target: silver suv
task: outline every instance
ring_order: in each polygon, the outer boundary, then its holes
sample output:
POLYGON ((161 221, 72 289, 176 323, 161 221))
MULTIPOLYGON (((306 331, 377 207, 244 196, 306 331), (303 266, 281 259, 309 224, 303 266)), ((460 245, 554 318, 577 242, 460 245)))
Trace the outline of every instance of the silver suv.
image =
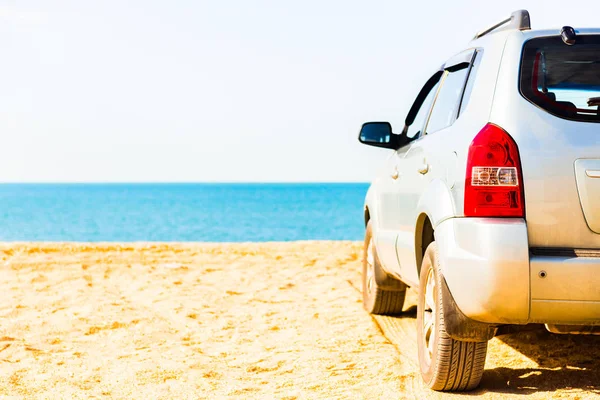
POLYGON ((600 29, 531 30, 528 11, 514 11, 511 17, 477 34, 465 50, 450 59, 425 83, 409 111, 401 134, 393 134, 389 122, 365 122, 358 137, 363 144, 392 149, 383 174, 374 180, 365 199, 364 216, 366 227, 363 269, 363 300, 365 309, 374 314, 396 314, 402 311, 407 286, 418 288, 417 336, 420 370, 425 383, 434 390, 466 391, 477 386, 483 373, 488 341, 511 326, 542 322, 551 333, 598 333, 600 322, 600 120, 600 29))

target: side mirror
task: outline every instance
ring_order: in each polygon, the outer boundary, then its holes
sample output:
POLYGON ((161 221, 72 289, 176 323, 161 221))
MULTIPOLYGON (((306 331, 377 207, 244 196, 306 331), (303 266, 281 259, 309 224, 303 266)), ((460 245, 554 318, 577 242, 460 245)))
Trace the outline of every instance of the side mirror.
POLYGON ((392 133, 392 128, 390 122, 368 122, 363 124, 358 138, 361 143, 372 146, 393 149, 398 149, 398 135, 392 133))

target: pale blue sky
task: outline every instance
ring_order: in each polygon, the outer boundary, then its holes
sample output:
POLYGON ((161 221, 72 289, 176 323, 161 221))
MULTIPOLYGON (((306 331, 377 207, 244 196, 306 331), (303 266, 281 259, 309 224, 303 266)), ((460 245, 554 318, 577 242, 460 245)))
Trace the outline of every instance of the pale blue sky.
POLYGON ((422 84, 446 58, 461 50, 476 32, 523 7, 530 11, 533 28, 586 27, 599 26, 600 4, 596 2, 534 1, 471 1, 431 2, 320 0, 286 1, 244 0, 178 1, 0 1, 0 131, 3 139, 0 154, 0 181, 340 181, 370 181, 387 155, 385 150, 362 146, 355 140, 361 123, 368 120, 389 120, 399 132, 406 113, 422 84))

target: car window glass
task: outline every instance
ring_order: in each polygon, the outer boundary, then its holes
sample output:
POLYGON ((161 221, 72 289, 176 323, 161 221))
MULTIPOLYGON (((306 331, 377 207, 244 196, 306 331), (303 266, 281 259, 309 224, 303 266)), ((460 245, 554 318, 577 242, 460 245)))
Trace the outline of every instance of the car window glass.
POLYGON ((426 118, 429 113, 430 108, 434 97, 438 89, 439 81, 431 90, 423 102, 412 124, 408 128, 407 133, 407 137, 412 138, 418 137, 423 127, 426 118))
POLYGON ((595 122, 600 122, 600 35, 581 35, 577 34, 576 45, 565 45, 560 36, 554 36, 531 39, 525 43, 523 50, 519 82, 521 94, 528 100, 549 113, 562 118, 578 121, 595 122))
POLYGON ((443 80, 426 128, 427 134, 435 132, 451 125, 454 121, 457 114, 457 110, 460 100, 461 93, 462 93, 469 68, 467 67, 454 72, 446 72, 446 76, 443 80))
POLYGON ((471 94, 474 86, 474 82, 476 77, 477 71, 481 62, 483 52, 478 51, 475 56, 471 69, 468 75, 467 81, 461 103, 459 113, 459 115, 463 113, 467 106, 470 100, 471 94))

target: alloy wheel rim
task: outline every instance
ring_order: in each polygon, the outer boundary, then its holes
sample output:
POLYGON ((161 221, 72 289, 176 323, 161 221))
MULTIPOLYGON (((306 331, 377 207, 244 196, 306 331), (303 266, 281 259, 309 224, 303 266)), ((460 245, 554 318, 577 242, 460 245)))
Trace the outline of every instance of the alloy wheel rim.
POLYGON ((433 270, 430 268, 427 278, 427 282, 425 286, 425 303, 423 309, 423 333, 426 351, 425 353, 428 363, 431 363, 433 356, 434 345, 436 325, 437 299, 437 293, 435 280, 433 270))

